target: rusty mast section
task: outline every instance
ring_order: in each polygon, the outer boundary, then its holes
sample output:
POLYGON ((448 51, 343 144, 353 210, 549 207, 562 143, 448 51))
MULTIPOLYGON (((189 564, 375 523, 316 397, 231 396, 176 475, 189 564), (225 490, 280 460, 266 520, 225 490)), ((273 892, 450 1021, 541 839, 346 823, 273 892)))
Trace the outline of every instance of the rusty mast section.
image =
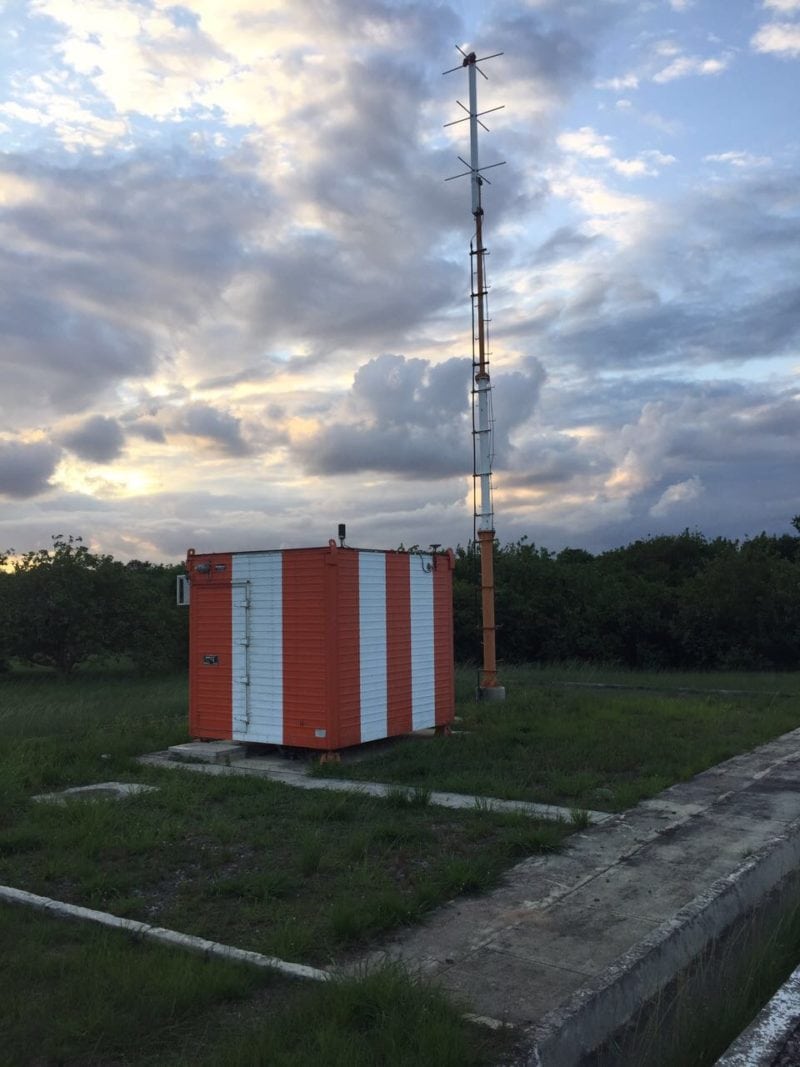
POLYGON ((493 426, 491 387, 488 354, 488 321, 485 259, 486 251, 483 238, 482 186, 489 183, 481 172, 503 164, 498 162, 482 168, 479 163, 478 142, 478 126, 487 129, 480 117, 501 108, 497 107, 478 112, 476 73, 486 76, 478 64, 503 53, 496 53, 479 59, 474 51, 468 54, 456 45, 463 58, 463 64, 444 73, 466 68, 468 74, 469 108, 458 102, 466 116, 445 125, 468 121, 470 126, 470 162, 458 157, 468 169, 455 177, 470 176, 475 236, 470 248, 472 284, 473 328, 473 410, 475 531, 480 553, 482 631, 483 660, 477 694, 479 699, 504 700, 505 690, 497 680, 494 563, 494 518, 492 498, 493 426))

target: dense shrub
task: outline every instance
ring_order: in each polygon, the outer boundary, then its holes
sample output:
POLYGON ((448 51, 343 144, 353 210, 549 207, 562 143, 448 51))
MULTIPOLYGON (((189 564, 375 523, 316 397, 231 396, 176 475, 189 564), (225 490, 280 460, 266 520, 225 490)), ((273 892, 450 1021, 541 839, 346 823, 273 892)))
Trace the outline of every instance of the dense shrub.
POLYGON ((67 675, 78 665, 96 656, 123 656, 147 671, 162 671, 186 665, 187 620, 174 601, 174 578, 180 568, 134 562, 125 565, 104 554, 92 553, 79 537, 55 535, 51 549, 34 550, 12 559, 11 569, 0 573, 0 663, 10 657, 32 664, 51 667, 67 675))
MULTIPOLYGON (((795 669, 800 659, 800 537, 761 535, 741 542, 718 538, 708 541, 700 532, 642 539, 595 556, 582 550, 566 549, 556 554, 523 540, 496 548, 495 565, 498 657, 513 662, 577 660, 613 663, 635 668, 732 669, 795 669)), ((478 660, 480 656, 480 622, 477 599, 478 554, 473 544, 457 551, 455 579, 456 658, 478 660)))

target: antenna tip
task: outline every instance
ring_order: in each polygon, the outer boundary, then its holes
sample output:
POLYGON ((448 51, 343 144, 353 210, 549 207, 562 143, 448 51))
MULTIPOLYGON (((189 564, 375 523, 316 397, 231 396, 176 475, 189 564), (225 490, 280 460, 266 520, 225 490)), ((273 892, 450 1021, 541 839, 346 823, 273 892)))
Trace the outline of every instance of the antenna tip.
POLYGON ((462 66, 465 67, 476 62, 476 54, 474 51, 466 55, 462 63, 462 66))

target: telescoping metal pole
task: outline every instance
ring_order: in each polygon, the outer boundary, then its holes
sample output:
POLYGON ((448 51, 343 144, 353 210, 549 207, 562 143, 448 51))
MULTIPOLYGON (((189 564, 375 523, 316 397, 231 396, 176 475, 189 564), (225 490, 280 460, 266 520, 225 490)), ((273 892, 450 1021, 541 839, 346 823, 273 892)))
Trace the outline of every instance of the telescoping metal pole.
POLYGON ((470 141, 469 175, 471 180, 472 210, 475 226, 475 246, 471 252, 475 257, 473 304, 477 328, 478 359, 474 363, 473 403, 478 408, 473 420, 475 464, 474 468, 476 532, 480 556, 481 609, 482 619, 482 662, 477 693, 478 699, 503 700, 506 692, 497 679, 494 563, 493 559, 495 534, 492 495, 492 464, 493 458, 491 388, 488 360, 487 329, 487 293, 483 231, 482 187, 485 180, 481 174, 478 146, 478 127, 481 115, 478 111, 476 73, 482 73, 476 53, 464 54, 463 65, 468 72, 470 141))

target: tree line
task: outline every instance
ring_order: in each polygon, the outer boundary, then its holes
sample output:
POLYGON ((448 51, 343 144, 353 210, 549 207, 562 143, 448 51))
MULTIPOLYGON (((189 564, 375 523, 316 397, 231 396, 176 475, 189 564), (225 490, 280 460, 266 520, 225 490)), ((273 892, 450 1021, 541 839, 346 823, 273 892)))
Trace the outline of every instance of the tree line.
MULTIPOLYGON (((505 662, 586 661, 648 669, 698 669, 793 670, 800 659, 800 535, 761 535, 743 541, 714 538, 687 529, 681 534, 646 538, 599 554, 568 548, 556 553, 523 540, 496 547, 495 565, 498 656, 505 662)), ((122 657, 143 672, 185 670, 188 656, 188 612, 175 603, 175 576, 184 572, 183 564, 165 565, 134 560, 123 564, 109 555, 92 552, 79 537, 54 535, 52 547, 0 558, 0 668, 14 661, 50 667, 64 675, 91 658, 122 657)), ((457 549, 454 579, 455 658, 462 663, 481 661, 477 548, 472 543, 457 549)), ((800 534, 800 515, 791 521, 800 534)))
POLYGON ((8 667, 11 661, 54 668, 60 674, 69 675, 75 667, 93 658, 124 658, 142 672, 164 672, 187 667, 188 654, 188 613, 175 604, 175 577, 184 572, 183 564, 163 565, 134 560, 124 564, 109 555, 92 552, 80 537, 54 535, 52 548, 29 551, 17 557, 10 551, 0 558, 6 569, 0 571, 0 666, 8 667))
MULTIPOLYGON (((498 657, 511 662, 556 662, 570 660, 605 663, 645 669, 696 669, 793 670, 800 666, 800 536, 763 534, 741 541, 722 538, 708 539, 700 533, 687 530, 680 534, 651 537, 597 555, 571 548, 555 553, 523 540, 497 548, 495 562, 498 657)), ((456 659, 480 661, 480 623, 475 608, 477 557, 474 545, 457 551, 454 592, 456 659)), ((800 515, 791 522, 800 534, 800 515)))

